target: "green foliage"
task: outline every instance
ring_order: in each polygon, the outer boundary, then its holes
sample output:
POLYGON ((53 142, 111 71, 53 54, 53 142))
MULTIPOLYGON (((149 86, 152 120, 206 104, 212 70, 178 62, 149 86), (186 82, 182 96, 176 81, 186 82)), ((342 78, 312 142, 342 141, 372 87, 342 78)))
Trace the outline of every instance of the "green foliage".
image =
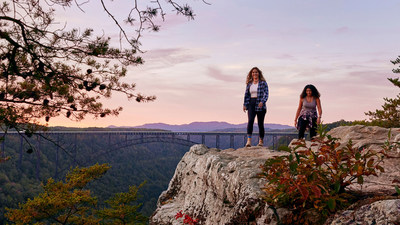
MULTIPOLYGON (((400 189, 398 185, 395 185, 395 190, 398 196, 399 195, 400 197, 400 189)), ((400 179, 394 179, 392 183, 399 183, 400 185, 400 179)))
POLYGON ((6 216, 10 222, 17 224, 50 224, 100 224, 104 223, 109 224, 132 224, 137 223, 142 224, 147 219, 136 211, 140 205, 132 205, 133 202, 137 200, 137 194, 139 188, 132 186, 128 193, 123 193, 117 194, 107 202, 111 208, 105 208, 101 210, 97 210, 97 199, 91 195, 91 191, 85 187, 89 184, 88 183, 103 176, 111 167, 106 164, 98 164, 85 168, 76 168, 67 174, 65 182, 55 182, 51 177, 43 187, 44 191, 32 199, 28 199, 27 203, 19 204, 19 209, 11 209, 7 208, 6 216))
POLYGON ((83 189, 87 184, 93 180, 102 176, 110 168, 107 164, 99 165, 97 164, 87 168, 76 168, 67 174, 65 183, 63 182, 55 182, 52 178, 48 179, 47 184, 43 185, 44 192, 22 204, 20 204, 18 209, 5 209, 8 211, 5 216, 12 222, 19 224, 38 223, 43 224, 48 223, 71 224, 97 224, 100 220, 94 217, 92 210, 97 202, 96 198, 91 196, 90 190, 83 189))
MULTIPOLYGON (((20 137, 16 135, 6 135, 5 148, 11 159, 0 165, 0 224, 7 224, 4 218, 5 208, 17 208, 19 203, 26 202, 28 198, 34 198, 42 191, 41 182, 46 183, 47 179, 51 177, 57 181, 64 177, 69 169, 78 166, 92 165, 97 162, 102 163, 107 163, 113 167, 101 178, 88 183, 87 188, 91 190, 91 194, 97 197, 99 209, 108 207, 105 201, 117 193, 129 191, 129 186, 139 186, 144 180, 148 181, 140 190, 142 197, 137 200, 141 205, 139 212, 146 216, 151 216, 155 209, 158 198, 162 191, 166 190, 175 170, 176 166, 188 148, 183 146, 165 143, 155 143, 132 146, 105 154, 108 144, 108 136, 100 135, 88 135, 84 133, 76 135, 77 143, 74 142, 74 136, 68 135, 62 135, 58 138, 60 145, 69 151, 70 155, 48 142, 42 140, 41 144, 37 143, 36 135, 31 139, 33 146, 40 146, 40 151, 32 154, 25 154, 27 144, 24 140, 22 154, 20 154, 20 137), (58 174, 56 167, 56 157, 58 153, 58 174), (75 164, 74 157, 77 161, 82 163, 75 164)), ((121 140, 126 140, 124 135, 121 140)), ((82 131, 87 129, 76 129, 82 131)))
MULTIPOLYGON (((390 128, 391 127, 400 127, 400 93, 394 98, 384 98, 385 103, 382 105, 382 109, 378 109, 374 111, 370 111, 365 113, 366 115, 370 117, 370 121, 358 121, 362 124, 372 125, 390 128)), ((395 86, 400 88, 400 83, 399 78, 387 78, 395 86)), ((395 65, 400 65, 400 55, 395 61, 390 61, 395 65)), ((400 73, 400 67, 392 70, 394 74, 395 73, 400 73)))
POLYGON ((354 123, 350 121, 346 121, 342 119, 342 120, 337 121, 335 122, 324 124, 326 127, 326 131, 329 131, 337 127, 344 126, 348 126, 353 124, 354 123))
POLYGON ((307 148, 304 140, 299 140, 295 143, 293 148, 286 148, 288 154, 283 156, 277 156, 267 160, 263 166, 261 176, 266 178, 268 181, 263 189, 266 193, 265 198, 266 202, 274 207, 286 207, 294 211, 293 217, 291 223, 295 224, 312 223, 316 222, 308 221, 309 215, 317 213, 321 224, 330 214, 348 205, 350 196, 345 191, 345 187, 356 181, 359 185, 363 184, 364 176, 372 175, 377 176, 379 172, 385 172, 381 164, 383 159, 389 149, 386 145, 380 150, 371 150, 354 148, 351 140, 342 148, 338 138, 334 138, 327 134, 326 127, 319 126, 319 136, 312 140, 311 146, 307 148))
POLYGON ((400 189, 396 184, 395 189, 397 194, 400 195, 400 189))
POLYGON ((102 222, 108 224, 132 224, 132 222, 136 222, 133 224, 141 224, 146 225, 148 218, 137 212, 142 204, 132 205, 132 203, 137 201, 137 198, 139 189, 143 187, 144 183, 143 183, 138 187, 134 186, 130 186, 128 193, 119 193, 115 194, 112 198, 106 201, 110 208, 105 208, 96 212, 103 220, 102 222))

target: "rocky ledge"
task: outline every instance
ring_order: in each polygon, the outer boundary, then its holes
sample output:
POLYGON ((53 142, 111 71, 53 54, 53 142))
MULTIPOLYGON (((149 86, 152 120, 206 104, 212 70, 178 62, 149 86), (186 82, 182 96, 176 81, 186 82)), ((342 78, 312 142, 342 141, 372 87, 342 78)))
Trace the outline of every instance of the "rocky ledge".
MULTIPOLYGON (((194 145, 184 156, 177 166, 176 170, 167 190, 163 192, 159 198, 156 210, 149 221, 151 225, 169 225, 182 224, 182 220, 176 220, 175 215, 180 211, 200 220, 200 224, 212 225, 225 224, 276 224, 274 213, 262 199, 263 194, 261 189, 266 181, 256 175, 262 171, 259 167, 267 159, 274 156, 285 154, 284 152, 275 151, 262 147, 257 147, 221 150, 217 149, 210 149, 203 145, 194 145)), ((400 223, 400 200, 384 200, 365 205, 356 209, 338 213, 331 224, 364 224, 353 221, 372 221, 376 224, 393 224, 400 223)), ((362 148, 377 148, 387 140, 388 129, 376 127, 353 126, 349 127, 341 127, 333 129, 330 134, 341 139, 344 145, 350 138, 356 146, 362 148)), ((400 158, 395 158, 385 160, 385 172, 378 177, 370 177, 365 180, 366 184, 362 188, 358 185, 351 186, 352 190, 365 191, 369 193, 391 194, 395 192, 393 180, 400 177, 400 158)), ((400 129, 393 129, 391 141, 400 141, 400 129)), ((283 218, 291 212, 285 209, 278 209, 277 213, 283 218)), ((396 151, 393 155, 399 155, 396 151)))

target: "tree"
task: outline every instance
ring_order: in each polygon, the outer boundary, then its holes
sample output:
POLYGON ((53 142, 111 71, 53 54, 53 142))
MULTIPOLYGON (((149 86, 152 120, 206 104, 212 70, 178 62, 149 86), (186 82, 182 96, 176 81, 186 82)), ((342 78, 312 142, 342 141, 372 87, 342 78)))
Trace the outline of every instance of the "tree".
POLYGON ((194 15, 190 6, 181 4, 171 0, 162 3, 158 0, 150 1, 151 6, 139 8, 137 0, 133 0, 132 8, 124 20, 116 19, 104 0, 95 1, 103 8, 105 13, 116 25, 120 32, 119 43, 118 47, 113 47, 112 39, 105 34, 98 36, 94 36, 94 30, 90 28, 74 28, 70 30, 57 26, 58 21, 55 20, 58 10, 76 7, 80 9, 91 1, 55 0, 12 0, 1 2, 0 9, 0 126, 7 132, 8 128, 13 128, 29 137, 35 131, 44 127, 38 125, 40 120, 48 121, 53 117, 63 115, 68 118, 78 121, 84 119, 88 115, 92 115, 96 118, 111 115, 118 115, 122 107, 114 109, 105 108, 101 102, 101 98, 110 98, 113 92, 124 93, 128 99, 134 99, 138 102, 154 101, 156 96, 145 96, 135 91, 135 84, 130 84, 120 81, 127 73, 127 66, 143 64, 143 59, 137 54, 141 52, 139 47, 142 33, 146 30, 158 31, 160 27, 153 21, 157 17, 164 19, 165 13, 163 8, 167 6, 172 7, 175 12, 192 20, 194 15), (134 37, 128 36, 126 29, 133 28, 135 33, 134 37))
POLYGON ((97 164, 90 167, 84 168, 76 168, 67 174, 65 182, 55 182, 52 178, 48 179, 47 184, 43 186, 44 192, 32 199, 28 199, 26 203, 20 204, 18 209, 5 209, 8 211, 5 216, 12 222, 16 224, 103 224, 144 224, 148 220, 136 210, 141 206, 133 204, 137 199, 137 193, 140 187, 131 186, 128 192, 117 194, 107 202, 111 207, 100 210, 96 210, 97 200, 86 187, 88 183, 103 176, 111 167, 106 164, 97 164))
POLYGON ((134 186, 130 186, 128 193, 119 193, 115 194, 115 196, 105 202, 111 207, 97 211, 97 215, 101 217, 106 224, 131 224, 133 221, 136 224, 146 224, 148 220, 147 218, 138 212, 138 211, 142 204, 134 205, 131 203, 136 201, 137 199, 139 189, 145 184, 143 183, 138 187, 134 186))
MULTIPOLYGON (((383 106, 382 104, 382 109, 378 109, 374 112, 370 111, 364 114, 370 116, 370 120, 372 125, 376 125, 384 127, 400 127, 400 94, 398 94, 396 98, 384 98, 385 102, 383 106)), ((399 78, 388 78, 389 81, 394 85, 400 88, 400 83, 399 78)), ((392 61, 391 62, 395 65, 400 64, 400 55, 396 60, 392 61)), ((399 68, 393 69, 393 73, 400 73, 400 66, 399 68)))

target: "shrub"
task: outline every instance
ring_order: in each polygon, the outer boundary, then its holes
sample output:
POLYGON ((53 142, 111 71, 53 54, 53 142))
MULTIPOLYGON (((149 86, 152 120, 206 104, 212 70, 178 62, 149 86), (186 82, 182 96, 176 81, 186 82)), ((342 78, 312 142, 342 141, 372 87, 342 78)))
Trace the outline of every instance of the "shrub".
POLYGON ((305 140, 297 140, 292 148, 287 147, 282 149, 288 152, 288 155, 274 157, 269 159, 261 166, 262 170, 261 176, 267 179, 268 181, 263 189, 266 193, 264 197, 266 202, 272 207, 285 207, 293 210, 293 217, 291 223, 295 224, 312 223, 318 223, 322 222, 332 213, 349 205, 350 195, 345 192, 345 188, 352 183, 356 182, 362 186, 365 176, 373 175, 377 176, 379 172, 384 172, 384 168, 381 165, 383 159, 392 146, 387 141, 381 150, 361 149, 355 148, 350 140, 343 148, 337 139, 327 134, 326 127, 320 126, 318 130, 319 136, 313 139, 310 147, 306 147, 305 140), (317 218, 318 221, 310 221, 310 215, 315 215, 311 218, 317 218))

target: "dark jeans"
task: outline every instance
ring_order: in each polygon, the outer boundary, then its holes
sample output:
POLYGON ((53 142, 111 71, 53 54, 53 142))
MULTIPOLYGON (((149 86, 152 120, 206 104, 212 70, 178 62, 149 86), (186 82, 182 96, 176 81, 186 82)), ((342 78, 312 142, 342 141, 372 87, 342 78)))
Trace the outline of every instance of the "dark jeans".
POLYGON ((256 105, 256 98, 252 98, 251 97, 249 106, 247 110, 248 110, 248 117, 247 134, 250 135, 252 134, 255 117, 257 115, 258 124, 259 130, 259 135, 260 139, 263 139, 265 134, 264 125, 264 119, 266 114, 266 110, 264 109, 261 111, 255 111, 256 105))
MULTIPOLYGON (((306 128, 309 123, 309 121, 307 120, 302 119, 304 118, 299 117, 298 122, 299 132, 298 137, 299 139, 304 138, 304 135, 306 128)), ((317 126, 316 122, 317 118, 312 118, 312 127, 309 128, 310 132, 310 138, 314 138, 312 137, 316 136, 316 130, 317 126)))

